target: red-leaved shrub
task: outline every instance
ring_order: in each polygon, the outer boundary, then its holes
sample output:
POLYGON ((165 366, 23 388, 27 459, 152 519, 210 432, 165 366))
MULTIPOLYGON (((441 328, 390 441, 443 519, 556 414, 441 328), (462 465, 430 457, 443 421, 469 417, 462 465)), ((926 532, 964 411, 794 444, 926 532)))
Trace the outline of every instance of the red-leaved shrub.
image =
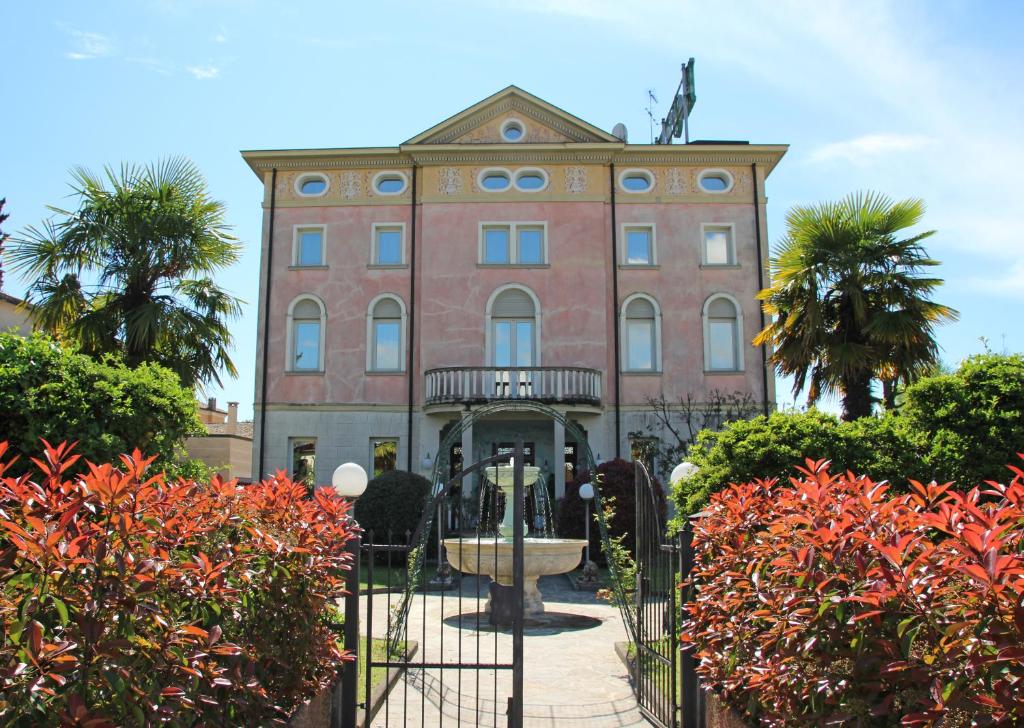
POLYGON ((0 724, 22 726, 256 726, 277 723, 300 703, 332 682, 342 659, 332 627, 349 560, 345 544, 352 536, 347 504, 327 488, 307 498, 305 487, 282 476, 248 487, 216 478, 211 483, 173 482, 146 472, 151 461, 136 451, 116 465, 89 465, 87 475, 68 481, 62 476, 77 460, 70 447, 46 445, 43 459, 33 459, 36 469, 18 478, 4 477, 6 442, 0 447, 0 724))
POLYGON ((696 590, 682 638, 695 647, 704 684, 720 691, 729 703, 764 725, 936 726, 1023 725, 1024 715, 1024 472, 1014 467, 1010 485, 991 483, 962 494, 945 485, 912 483, 909 495, 888 497, 887 486, 853 474, 831 475, 826 462, 807 461, 800 478, 783 487, 773 481, 734 485, 715 495, 693 528, 697 562, 690 581, 696 590))

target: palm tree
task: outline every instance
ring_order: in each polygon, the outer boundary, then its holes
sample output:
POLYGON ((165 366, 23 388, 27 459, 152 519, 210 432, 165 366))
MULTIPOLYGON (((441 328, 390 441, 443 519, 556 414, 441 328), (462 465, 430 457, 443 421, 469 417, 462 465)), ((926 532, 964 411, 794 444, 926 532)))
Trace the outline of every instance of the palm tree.
POLYGON ((824 393, 841 393, 844 420, 871 415, 873 379, 882 379, 888 402, 893 403, 896 383, 908 383, 937 362, 939 350, 933 335, 934 325, 958 319, 958 312, 928 298, 943 281, 921 273, 939 262, 928 257, 921 243, 935 231, 900 238, 900 232, 921 222, 925 207, 919 198, 894 202, 879 193, 855 193, 840 201, 793 207, 786 216, 787 231, 772 260, 772 286, 759 293, 765 312, 774 318, 754 340, 755 345, 769 344, 773 349, 771 360, 779 373, 794 376, 794 396, 808 386, 808 404, 814 404, 824 393))
POLYGON ((214 381, 221 385, 220 371, 238 375, 229 355, 232 339, 228 323, 240 314, 240 301, 218 286, 211 277, 220 269, 237 262, 240 249, 224 221, 224 204, 210 198, 203 176, 191 161, 178 157, 141 167, 123 164, 118 172, 106 167, 102 178, 80 167, 71 171, 73 192, 80 200, 76 211, 50 207, 55 216, 38 228, 29 227, 8 254, 13 268, 34 280, 27 293, 39 325, 59 337, 77 342, 83 351, 96 356, 119 351, 131 367, 148 361, 168 366, 190 387, 214 381))

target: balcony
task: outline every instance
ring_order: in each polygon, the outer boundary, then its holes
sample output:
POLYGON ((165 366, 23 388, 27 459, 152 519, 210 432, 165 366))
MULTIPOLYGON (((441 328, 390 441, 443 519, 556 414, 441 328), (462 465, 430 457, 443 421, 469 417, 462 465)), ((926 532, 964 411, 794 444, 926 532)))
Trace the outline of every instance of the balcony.
POLYGON ((425 372, 426 384, 425 403, 429 405, 451 403, 467 404, 511 400, 529 400, 552 404, 584 404, 601 406, 601 372, 593 369, 572 367, 450 367, 430 370, 425 372))

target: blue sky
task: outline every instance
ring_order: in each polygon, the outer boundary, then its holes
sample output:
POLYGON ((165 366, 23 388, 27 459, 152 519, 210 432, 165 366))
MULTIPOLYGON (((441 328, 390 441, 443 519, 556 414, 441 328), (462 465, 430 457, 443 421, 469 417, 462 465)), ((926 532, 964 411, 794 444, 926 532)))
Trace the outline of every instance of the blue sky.
MULTIPOLYGON (((245 249, 241 262, 222 276, 222 284, 249 302, 234 328, 239 378, 210 395, 240 401, 243 417, 252 414, 261 186, 237 153, 242 149, 396 145, 511 82, 605 129, 624 121, 634 142, 648 142, 647 88, 667 102, 678 83, 680 62, 696 56, 698 99, 691 136, 791 144, 791 151, 769 180, 769 235, 777 242, 789 206, 839 197, 859 189, 876 189, 896 198, 920 196, 929 204, 925 226, 939 230, 929 245, 947 282, 936 298, 961 310, 961 322, 939 329, 945 360, 952 363, 982 349, 981 336, 993 350, 1024 351, 1024 247, 1018 217, 1024 197, 1024 98, 1018 87, 1024 56, 1018 35, 1024 24, 1024 4, 1013 2, 867 2, 539 0, 347 3, 228 0, 140 0, 136 2, 12 3, 3 9, 5 36, 0 52, 5 78, 0 197, 7 197, 8 233, 42 221, 47 203, 67 205, 69 167, 152 161, 167 155, 186 154, 203 170, 245 249)), ((4 290, 20 296, 25 285, 7 272, 4 290)))

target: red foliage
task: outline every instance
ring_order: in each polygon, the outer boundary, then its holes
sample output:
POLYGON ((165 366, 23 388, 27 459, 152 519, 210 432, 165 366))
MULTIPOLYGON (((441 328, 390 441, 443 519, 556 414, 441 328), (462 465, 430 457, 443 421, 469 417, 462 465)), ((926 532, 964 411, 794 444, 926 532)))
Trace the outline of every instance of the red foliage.
POLYGON ((704 683, 721 691, 730 704, 766 725, 892 725, 917 726, 1024 725, 1024 472, 1016 468, 1009 486, 991 482, 962 494, 945 485, 912 483, 909 495, 888 497, 887 486, 853 474, 831 475, 826 462, 808 460, 800 478, 783 488, 773 481, 733 485, 716 495, 695 525, 696 566, 690 581, 697 588, 682 638, 696 647, 704 683))
POLYGON ((293 483, 282 475, 248 487, 216 478, 210 483, 166 482, 163 476, 146 473, 151 461, 137 451, 114 464, 89 465, 87 475, 66 481, 63 474, 79 459, 67 445, 46 446, 43 459, 32 459, 38 471, 14 478, 4 476, 6 443, 0 443, 0 722, 5 725, 61 726, 168 725, 264 725, 282 720, 300 702, 331 683, 342 659, 332 627, 349 560, 345 545, 352 536, 347 503, 326 488, 307 498, 305 485, 293 483))

